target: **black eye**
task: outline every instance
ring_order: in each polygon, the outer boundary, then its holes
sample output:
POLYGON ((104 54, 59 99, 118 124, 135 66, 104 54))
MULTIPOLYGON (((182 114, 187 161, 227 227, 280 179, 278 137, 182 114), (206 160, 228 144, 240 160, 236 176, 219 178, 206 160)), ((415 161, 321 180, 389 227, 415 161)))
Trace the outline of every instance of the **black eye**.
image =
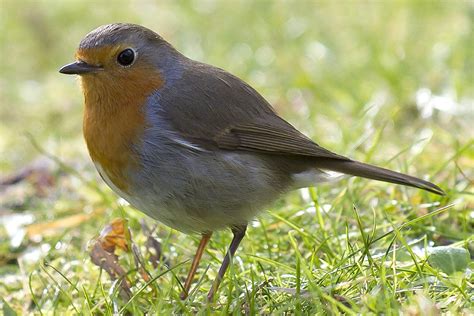
POLYGON ((117 55, 117 60, 119 64, 123 66, 127 66, 131 65, 134 61, 135 57, 135 53, 132 49, 128 48, 119 53, 118 57, 117 55))

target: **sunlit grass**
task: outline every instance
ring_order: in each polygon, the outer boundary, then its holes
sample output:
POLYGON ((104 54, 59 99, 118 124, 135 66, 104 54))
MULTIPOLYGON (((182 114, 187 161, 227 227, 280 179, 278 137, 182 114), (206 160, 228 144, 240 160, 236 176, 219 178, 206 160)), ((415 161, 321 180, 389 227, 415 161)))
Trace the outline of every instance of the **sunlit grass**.
POLYGON ((472 261, 467 270, 448 275, 428 262, 429 248, 444 245, 463 248, 473 253, 474 165, 473 99, 474 95, 472 33, 473 6, 465 2, 360 3, 356 2, 212 2, 192 1, 162 3, 116 1, 114 5, 93 1, 70 1, 63 5, 50 1, 7 1, 1 3, 0 114, 0 174, 14 174, 40 156, 44 174, 39 172, 14 185, 0 187, 0 296, 19 314, 157 314, 219 313, 224 314, 368 314, 426 314, 429 310, 462 314, 473 310, 472 261), (121 298, 119 285, 89 260, 90 242, 115 217, 128 218, 133 240, 143 254, 146 237, 139 222, 145 218, 151 227, 154 222, 121 202, 100 180, 88 158, 81 134, 82 97, 76 80, 56 74, 59 67, 71 60, 77 43, 85 33, 99 25, 116 21, 130 21, 154 28, 188 56, 223 67, 255 86, 285 118, 325 147, 358 159, 430 179, 448 192, 443 198, 415 189, 353 178, 334 184, 294 192, 278 201, 251 225, 214 304, 206 304, 206 296, 232 236, 227 230, 214 235, 204 256, 189 298, 182 302, 178 296, 200 236, 187 236, 159 224, 153 235, 161 243, 164 259, 155 269, 147 258, 143 261, 154 282, 142 279, 131 254, 120 252, 120 260, 132 285, 132 298, 121 298), (70 226, 51 227, 29 225, 49 222, 68 218, 70 226))

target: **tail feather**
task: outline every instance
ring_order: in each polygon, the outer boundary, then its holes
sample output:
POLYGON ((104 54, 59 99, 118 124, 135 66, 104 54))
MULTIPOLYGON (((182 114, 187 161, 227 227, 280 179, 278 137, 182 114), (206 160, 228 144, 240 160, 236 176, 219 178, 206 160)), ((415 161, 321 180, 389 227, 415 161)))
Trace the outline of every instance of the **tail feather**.
POLYGON ((404 185, 418 188, 440 195, 445 195, 444 191, 433 183, 408 175, 383 168, 351 160, 325 159, 318 159, 317 167, 355 176, 372 179, 380 181, 404 185))

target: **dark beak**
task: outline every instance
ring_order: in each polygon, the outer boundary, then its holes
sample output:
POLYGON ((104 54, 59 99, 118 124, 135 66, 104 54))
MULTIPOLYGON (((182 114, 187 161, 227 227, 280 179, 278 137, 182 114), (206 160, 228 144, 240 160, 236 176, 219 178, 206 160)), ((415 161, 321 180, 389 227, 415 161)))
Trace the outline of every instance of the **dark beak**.
POLYGON ((99 71, 103 69, 102 67, 96 65, 92 65, 82 61, 78 61, 71 63, 64 66, 59 70, 60 73, 65 74, 75 74, 79 75, 83 74, 92 73, 99 71))

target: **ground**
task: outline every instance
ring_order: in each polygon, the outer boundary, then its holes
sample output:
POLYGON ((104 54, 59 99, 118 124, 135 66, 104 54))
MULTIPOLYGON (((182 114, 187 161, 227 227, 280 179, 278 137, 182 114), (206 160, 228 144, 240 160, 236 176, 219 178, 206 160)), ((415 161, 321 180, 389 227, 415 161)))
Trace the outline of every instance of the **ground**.
POLYGON ((0 181, 0 305, 5 314, 111 314, 115 313, 236 314, 399 314, 420 315, 444 313, 473 314, 474 194, 474 149, 473 4, 467 1, 358 2, 354 1, 289 2, 251 1, 234 2, 192 1, 169 2, 135 1, 27 1, 3 0, 0 4, 0 181), (356 159, 405 172, 433 181, 447 192, 441 197, 415 189, 361 179, 351 179, 294 192, 279 200, 252 223, 214 304, 207 304, 205 298, 232 235, 225 230, 214 235, 204 256, 189 300, 179 300, 180 287, 200 236, 187 236, 156 223, 119 200, 99 178, 89 158, 81 134, 82 96, 76 79, 58 74, 59 67, 73 60, 75 47, 86 33, 102 24, 120 21, 138 23, 157 31, 187 56, 222 67, 250 83, 272 103, 280 114, 321 145, 356 159), (122 245, 104 232, 98 240, 101 230, 116 218, 126 219, 132 235, 122 234, 125 250, 116 249, 118 264, 126 274, 129 289, 125 290, 94 263, 96 245, 122 245))

